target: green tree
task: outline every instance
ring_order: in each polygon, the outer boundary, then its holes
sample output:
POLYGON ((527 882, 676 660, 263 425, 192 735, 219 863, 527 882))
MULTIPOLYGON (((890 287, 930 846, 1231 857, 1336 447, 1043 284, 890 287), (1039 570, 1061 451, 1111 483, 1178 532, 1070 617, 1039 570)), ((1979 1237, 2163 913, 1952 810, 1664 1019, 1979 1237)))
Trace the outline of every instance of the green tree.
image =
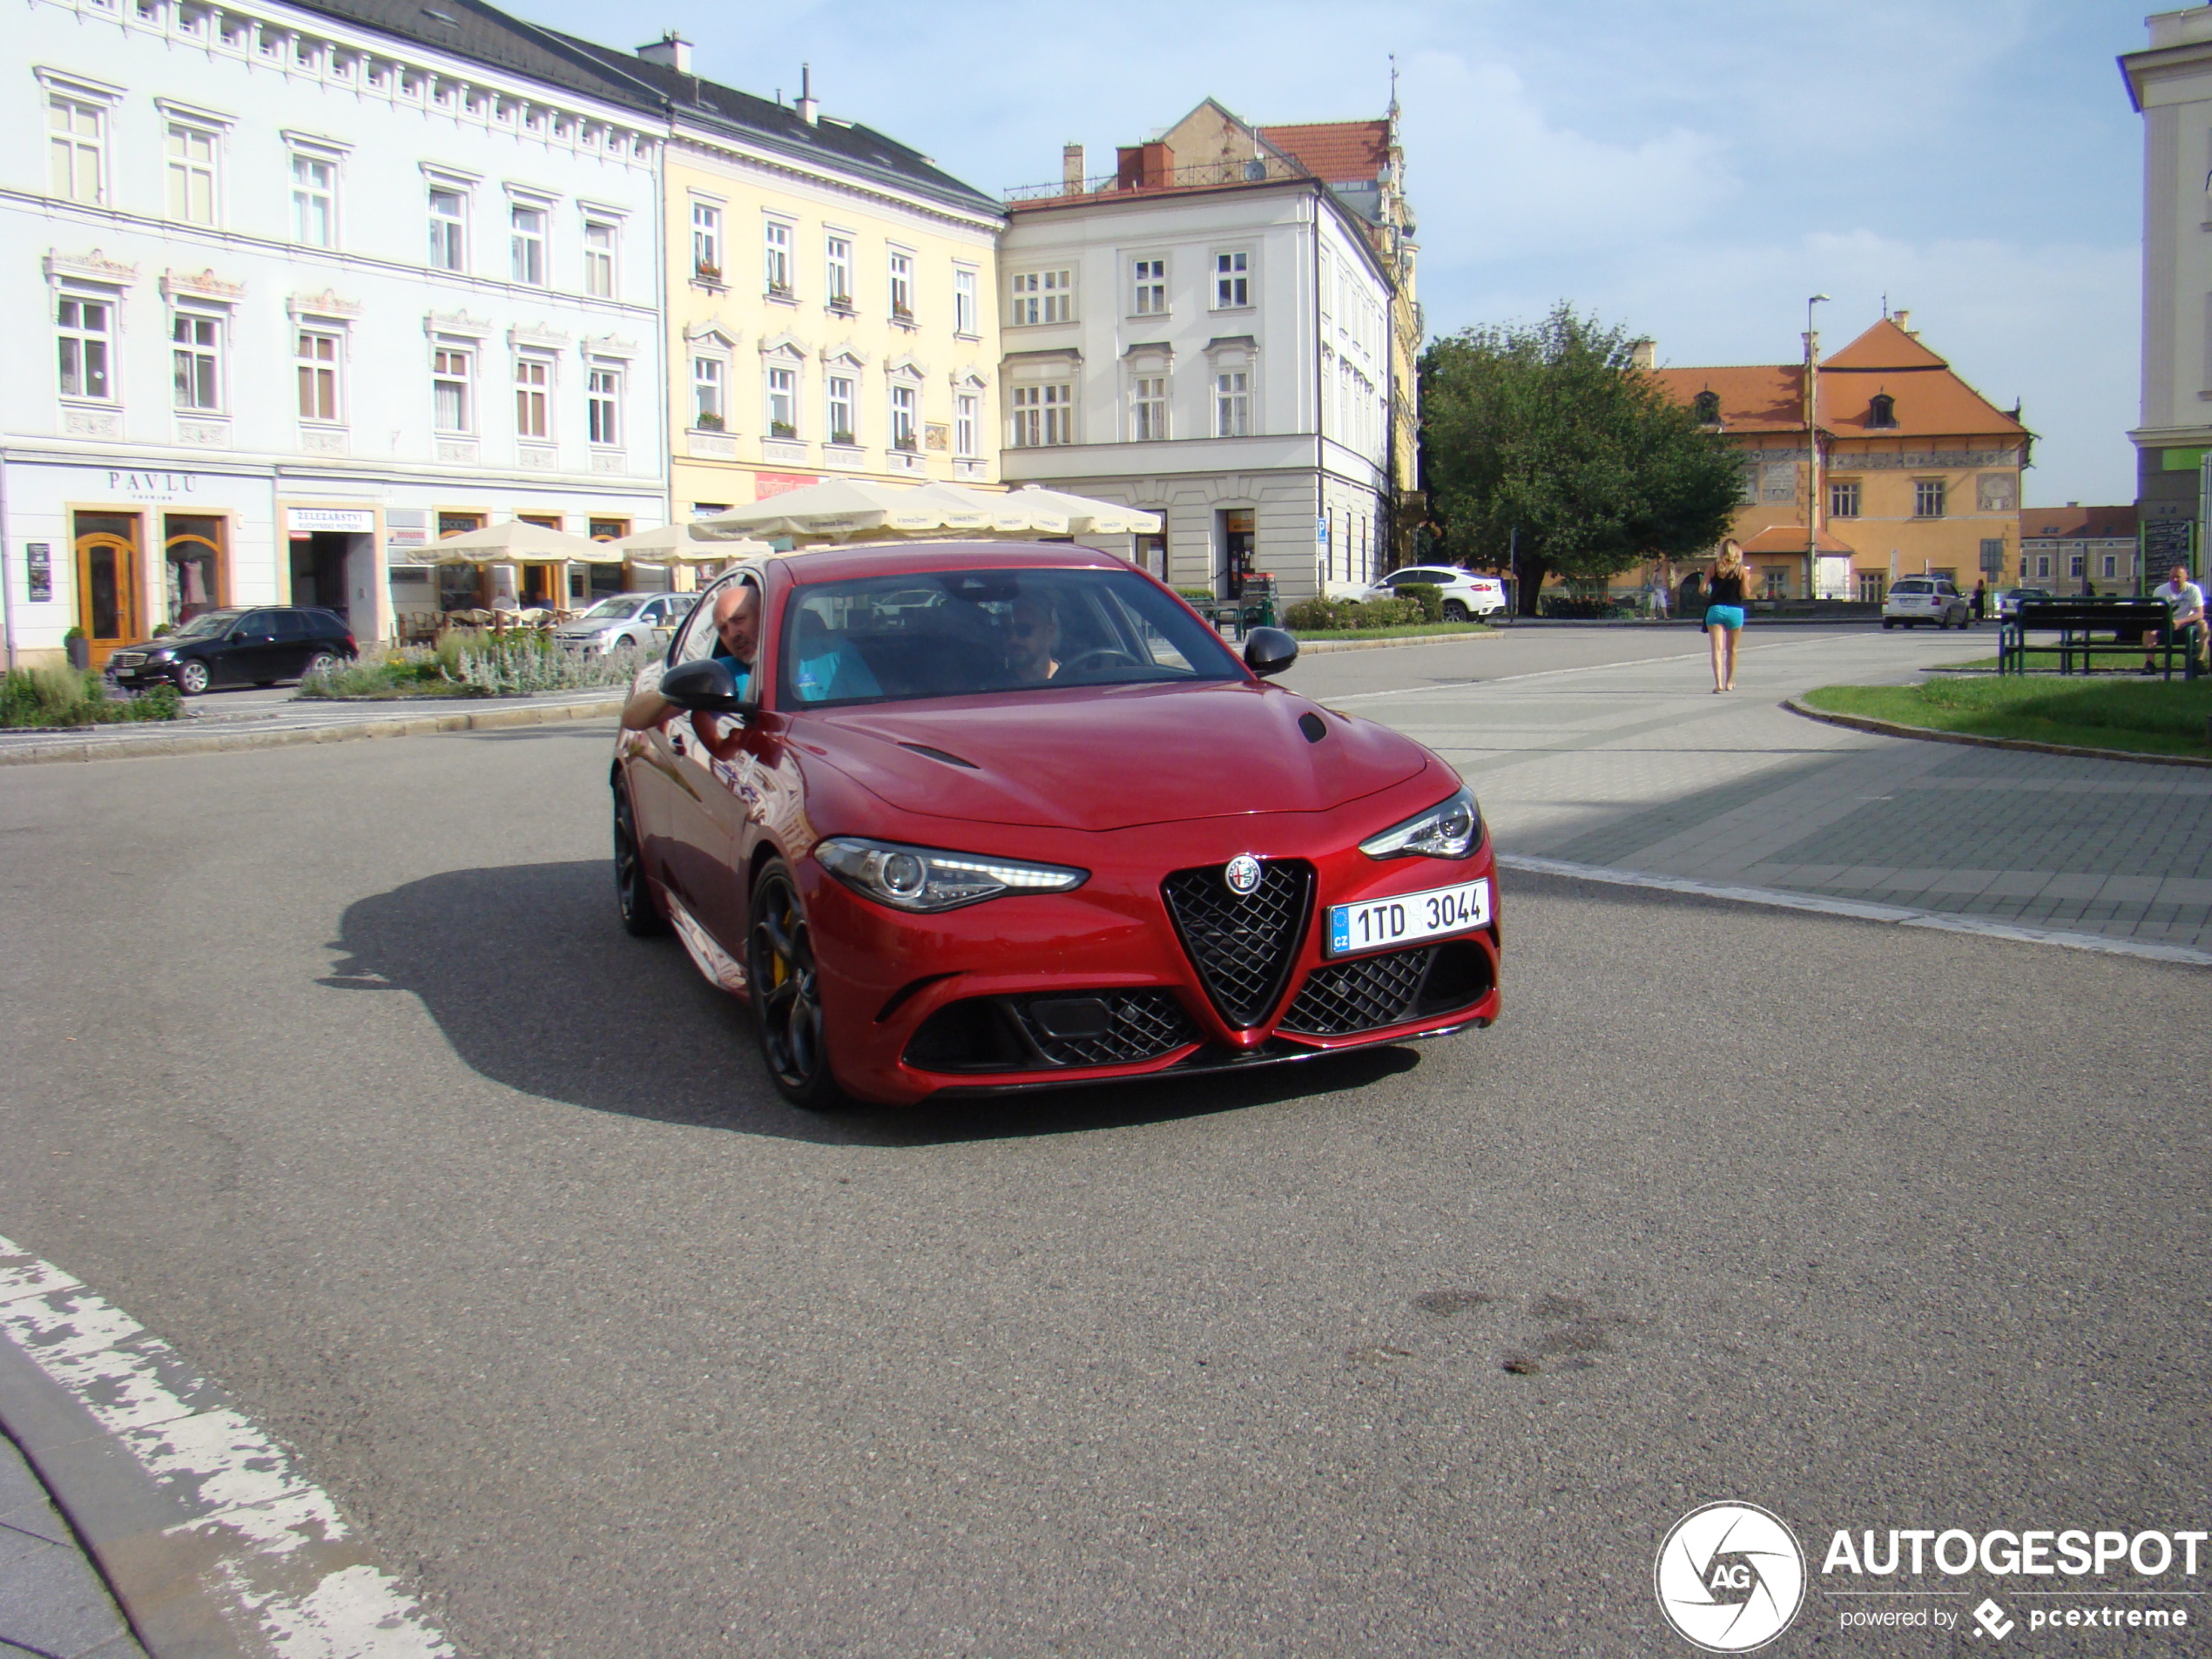
POLYGON ((1540 590, 1548 576, 1602 580, 1652 556, 1681 556, 1706 548, 1726 534, 1739 498, 1740 463, 1723 437, 1699 428, 1691 414, 1632 363, 1632 340, 1625 330, 1579 316, 1563 300, 1540 324, 1471 328, 1433 342, 1420 359, 1423 482, 1448 556, 1460 563, 1514 570, 1521 615, 1535 615, 1540 590))

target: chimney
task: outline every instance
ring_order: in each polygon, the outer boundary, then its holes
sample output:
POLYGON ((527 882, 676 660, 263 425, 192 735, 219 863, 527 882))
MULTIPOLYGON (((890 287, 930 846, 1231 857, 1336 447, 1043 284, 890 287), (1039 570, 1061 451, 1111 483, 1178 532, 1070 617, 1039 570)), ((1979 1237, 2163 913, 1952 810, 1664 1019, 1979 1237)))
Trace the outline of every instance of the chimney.
POLYGON ((801 119, 809 125, 819 125, 819 105, 811 93, 811 64, 802 64, 802 84, 796 109, 801 119))
POLYGON ((1063 145, 1062 162, 1062 182, 1064 192, 1071 195, 1082 193, 1086 174, 1086 153, 1084 145, 1080 143, 1070 143, 1063 145))
POLYGON ((673 30, 670 30, 658 41, 635 48, 636 55, 646 62, 671 68, 682 73, 691 73, 691 44, 673 30))
POLYGON ((1638 370, 1650 371, 1656 369, 1656 341, 1649 337, 1636 339, 1629 342, 1632 366, 1638 370))
POLYGON ((1913 334, 1911 326, 1911 311, 1907 309, 1898 309, 1892 314, 1892 321, 1898 329, 1910 334, 1913 334))

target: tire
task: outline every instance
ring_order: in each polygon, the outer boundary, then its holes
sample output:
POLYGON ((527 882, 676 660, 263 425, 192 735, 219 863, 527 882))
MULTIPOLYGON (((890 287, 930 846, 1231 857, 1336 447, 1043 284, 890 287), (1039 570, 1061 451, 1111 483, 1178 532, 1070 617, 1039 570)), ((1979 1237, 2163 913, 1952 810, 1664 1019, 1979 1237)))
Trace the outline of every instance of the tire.
POLYGON ((212 674, 206 662, 199 659, 186 658, 179 663, 176 677, 178 689, 181 696, 196 696, 205 693, 212 685, 212 674))
POLYGON ((1458 599, 1447 599, 1442 604, 1441 615, 1444 621, 1462 624, 1469 619, 1468 608, 1458 599))
POLYGON ((341 659, 334 653, 327 651, 317 651, 308 659, 302 678, 331 672, 340 666, 341 659))
POLYGON ((645 873, 627 786, 618 780, 613 789, 613 854, 615 882, 619 914, 625 931, 636 937, 652 937, 668 933, 671 926, 655 901, 645 873))
POLYGON ((776 858, 765 866, 754 885, 746 948, 747 979, 762 1057, 779 1093, 789 1103, 810 1110, 833 1109, 847 1103, 834 1080, 829 1061, 829 1041, 819 1002, 811 933, 789 866, 776 858))

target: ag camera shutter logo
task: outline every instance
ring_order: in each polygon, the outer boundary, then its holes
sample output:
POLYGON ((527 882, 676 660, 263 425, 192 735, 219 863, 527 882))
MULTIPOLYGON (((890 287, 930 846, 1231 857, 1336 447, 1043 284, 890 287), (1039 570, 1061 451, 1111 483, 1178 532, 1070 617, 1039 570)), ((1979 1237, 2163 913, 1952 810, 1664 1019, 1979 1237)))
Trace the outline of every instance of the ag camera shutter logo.
POLYGON ((1655 1588, 1662 1613, 1677 1634, 1704 1652, 1745 1653, 1766 1645, 1787 1629, 1803 1604, 1807 1568, 1802 1550, 1785 1522, 1757 1505, 1717 1501, 1694 1510, 1675 1524, 1660 1545, 1655 1568, 1655 1588))

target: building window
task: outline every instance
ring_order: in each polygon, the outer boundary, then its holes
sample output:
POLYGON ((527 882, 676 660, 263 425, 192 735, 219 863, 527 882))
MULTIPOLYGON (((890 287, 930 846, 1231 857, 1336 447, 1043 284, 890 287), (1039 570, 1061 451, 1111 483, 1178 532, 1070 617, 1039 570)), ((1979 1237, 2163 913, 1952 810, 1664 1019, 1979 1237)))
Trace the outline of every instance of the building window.
POLYGON ((1831 518, 1858 518, 1861 512, 1861 482, 1854 480, 1831 482, 1829 488, 1829 515, 1831 518))
POLYGON ((1010 312, 1008 321, 1015 326, 1071 321, 1072 318, 1072 271, 1066 270, 1016 273, 1010 279, 1010 312))
POLYGON ((335 162, 323 158, 296 152, 292 156, 292 194, 294 241, 311 246, 331 247, 335 246, 335 162))
POLYGON ((468 202, 465 193, 456 189, 433 187, 428 192, 429 263, 433 268, 459 272, 467 269, 466 224, 468 202))
POLYGON ((586 220, 583 226, 583 260, 586 293, 596 297, 612 298, 616 291, 617 226, 609 221, 586 220))
POLYGON ((2036 575, 2042 579, 2048 579, 2051 574, 2051 557, 2047 554, 2037 556, 2036 562, 2036 575))
POLYGON ((535 287, 545 286, 547 268, 547 212, 543 209, 517 203, 510 205, 510 276, 515 282, 535 287))
POLYGON ((1163 375, 1139 376, 1132 381, 1131 414, 1131 437, 1136 442, 1163 441, 1168 435, 1167 378, 1163 375))
POLYGON ((771 366, 766 374, 769 435, 775 439, 795 439, 798 435, 797 420, 797 373, 793 368, 771 366))
POLYGON ((710 281, 718 281, 722 274, 721 233, 721 213, 719 208, 706 203, 694 201, 691 206, 692 258, 694 275, 710 281))
POLYGON ((1033 448, 1072 443, 1073 387, 1069 383, 1014 387, 1010 391, 1012 448, 1033 448))
POLYGON ((297 332, 295 347, 299 417, 305 421, 335 422, 341 418, 338 379, 341 342, 336 334, 317 330, 302 329, 297 332))
POLYGON ((765 275, 767 292, 772 295, 788 296, 791 293, 791 226, 779 221, 769 220, 765 223, 765 275))
POLYGON ((852 273, 853 244, 847 237, 831 235, 825 239, 826 304, 834 308, 849 308, 852 305, 852 273))
POLYGON ((544 359, 533 356, 517 357, 515 367, 516 395, 516 429, 518 438, 543 440, 550 436, 550 402, 551 365, 544 359))
POLYGON ((1225 370, 1216 374, 1216 436, 1239 437, 1250 435, 1250 393, 1248 371, 1225 370))
POLYGON ((48 99, 48 125, 50 135, 50 190, 54 196, 96 206, 105 201, 105 111, 99 105, 53 93, 48 99))
POLYGON ((890 391, 890 414, 892 448, 901 451, 913 452, 918 448, 916 421, 916 395, 913 386, 894 385, 890 391))
POLYGON ((175 408, 182 412, 213 412, 221 409, 221 318, 210 314, 179 310, 172 314, 172 373, 175 408))
POLYGON ((855 382, 851 377, 832 376, 827 380, 828 442, 833 444, 850 445, 855 442, 854 411, 855 408, 855 382))
POLYGON ((2068 574, 2073 577, 2078 579, 2085 575, 2085 559, 2083 555, 2077 553, 2070 556, 2068 574))
POLYGON ((1865 424, 1869 428, 1895 428, 1898 424, 1895 413, 1895 399, 1885 393, 1878 393, 1870 401, 1869 411, 1865 424))
POLYGON ((955 454, 965 458, 979 455, 981 399, 973 394, 961 394, 955 398, 955 454))
POLYGON ((587 401, 590 443, 612 447, 620 442, 619 408, 621 395, 621 373, 617 368, 596 367, 590 371, 587 401))
POLYGON ((1215 309, 1242 308, 1250 305, 1248 264, 1248 254, 1244 252, 1217 253, 1215 268, 1216 287, 1215 309))
POLYGON ((212 226, 216 218, 217 135, 212 132, 180 123, 170 123, 166 132, 168 217, 178 221, 212 226))
POLYGON ((691 364, 693 398, 693 428, 715 432, 725 428, 725 388, 724 385, 725 364, 721 358, 706 355, 694 355, 691 364))
POLYGON ((464 435, 473 431, 472 383, 473 360, 471 352, 463 347, 439 346, 433 354, 434 425, 439 433, 464 435))
POLYGON ((1946 500, 1946 483, 1940 480, 1919 480, 1914 482, 1915 498, 1914 514, 1915 517, 1933 518, 1944 516, 1946 500))
POLYGON ((113 302, 64 293, 59 297, 57 315, 60 393, 64 397, 105 401, 111 398, 110 354, 114 320, 113 302))
POLYGON ((1709 389, 1698 393, 1694 401, 1694 418, 1699 425, 1717 426, 1722 422, 1720 398, 1718 394, 1709 389))
POLYGON ((1163 258, 1138 259, 1133 262, 1134 298, 1132 310, 1137 315, 1165 314, 1169 309, 1166 280, 1166 262, 1163 258))
POLYGON ((1886 592, 1886 577, 1878 572, 1861 571, 1857 574, 1859 603, 1878 604, 1884 602, 1886 592))
POLYGON ((2117 556, 2108 554, 2102 556, 2101 575, 2107 579, 2114 578, 2119 575, 2117 556))
POLYGON ((888 266, 891 314, 894 320, 911 320, 914 315, 913 260, 912 255, 894 250, 889 255, 888 266))
POLYGON ((965 336, 980 336, 978 279, 975 271, 957 267, 954 273, 955 334, 965 336))

